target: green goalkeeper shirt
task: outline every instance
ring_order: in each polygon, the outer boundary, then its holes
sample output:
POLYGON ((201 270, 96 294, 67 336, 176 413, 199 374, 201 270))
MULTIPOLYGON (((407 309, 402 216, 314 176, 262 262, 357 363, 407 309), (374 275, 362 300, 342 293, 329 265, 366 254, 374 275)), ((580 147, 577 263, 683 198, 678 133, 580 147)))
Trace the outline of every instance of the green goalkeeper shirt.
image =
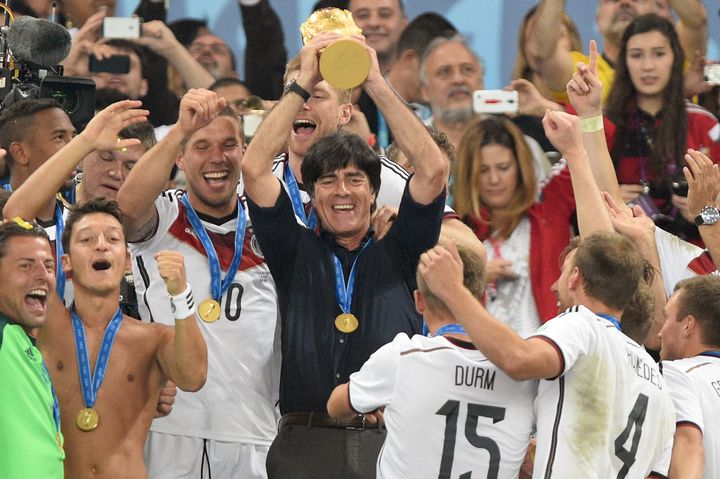
POLYGON ((65 454, 61 447, 62 437, 56 426, 53 410, 54 402, 51 383, 40 352, 22 327, 0 313, 0 479, 55 479, 64 477, 63 464, 65 454))

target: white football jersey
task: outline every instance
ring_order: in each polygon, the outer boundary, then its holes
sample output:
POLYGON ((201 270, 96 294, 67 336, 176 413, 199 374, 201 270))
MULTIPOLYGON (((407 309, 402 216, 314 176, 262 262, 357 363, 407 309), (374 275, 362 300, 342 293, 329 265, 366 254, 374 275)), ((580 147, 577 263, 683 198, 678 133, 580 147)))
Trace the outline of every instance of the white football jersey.
POLYGON ((702 433, 705 452, 704 479, 715 479, 720 477, 720 358, 708 355, 699 355, 694 357, 672 361, 662 361, 662 368, 663 374, 676 409, 676 422, 695 425, 702 433))
MULTIPOLYGON (((275 405, 278 395, 280 350, 277 326, 277 303, 274 284, 251 227, 245 231, 242 262, 231 285, 221 298, 222 317, 214 323, 207 323, 196 317, 208 348, 208 371, 206 383, 200 391, 193 393, 179 391, 170 416, 154 420, 151 431, 226 441, 269 446, 276 433, 277 415, 275 405)), ((134 276, 140 312, 143 320, 175 325, 165 285, 157 270, 154 254, 162 250, 176 250, 184 255, 188 282, 192 286, 196 305, 211 297, 209 263, 203 247, 195 235, 180 200, 182 191, 172 190, 162 194, 155 202, 159 218, 158 229, 151 239, 141 243, 131 244, 134 276)), ((234 240, 237 221, 234 217, 221 225, 202 221, 217 251, 224 277, 234 252, 234 240)))
POLYGON ((544 324, 535 337, 543 338, 556 347, 563 361, 563 372, 558 378, 541 381, 535 406, 537 421, 537 447, 534 466, 534 478, 609 478, 644 479, 652 473, 667 476, 671 455, 675 421, 674 408, 658 366, 642 347, 619 331, 611 322, 582 306, 573 306, 564 313, 544 324))
POLYGON ((411 339, 404 333, 400 333, 388 344, 376 351, 359 371, 351 375, 349 388, 351 405, 358 412, 369 412, 383 405, 387 436, 378 460, 377 478, 427 478, 488 477, 506 479, 517 478, 533 429, 533 403, 537 390, 537 381, 515 381, 491 363, 469 343, 463 343, 440 336, 431 338, 416 335, 411 339))

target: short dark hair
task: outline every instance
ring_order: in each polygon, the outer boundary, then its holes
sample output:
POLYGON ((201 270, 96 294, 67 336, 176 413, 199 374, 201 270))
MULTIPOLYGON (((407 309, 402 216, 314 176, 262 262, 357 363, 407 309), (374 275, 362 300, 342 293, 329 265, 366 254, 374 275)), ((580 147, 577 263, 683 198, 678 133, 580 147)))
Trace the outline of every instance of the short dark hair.
MULTIPOLYGON (((431 127, 426 126, 426 130, 449 162, 451 169, 455 162, 455 147, 444 132, 435 129, 431 127)), ((386 151, 386 157, 397 164, 398 155, 401 151, 400 146, 395 142, 391 142, 386 151)))
POLYGON ((157 142, 154 127, 147 121, 132 124, 120 131, 118 136, 123 139, 139 139, 143 147, 147 150, 151 149, 157 142))
POLYGON ((11 105, 0 114, 0 147, 7 151, 6 157, 8 169, 12 169, 14 160, 10 152, 9 146, 14 142, 19 141, 23 141, 28 138, 28 134, 33 131, 35 127, 35 117, 37 113, 54 108, 63 110, 59 103, 52 99, 44 98, 42 99, 25 99, 11 105))
POLYGON ((586 294, 613 309, 622 311, 636 292, 639 282, 643 279, 645 270, 645 262, 632 242, 622 235, 612 232, 598 232, 583 238, 577 247, 573 259, 574 266, 578 268, 584 282, 584 289, 586 294))
POLYGON ((251 91, 248 85, 243 81, 237 78, 233 77, 225 77, 215 80, 208 88, 208 90, 213 91, 219 88, 230 86, 241 86, 245 88, 250 92, 251 91))
POLYGON ((169 23, 168 26, 180 43, 187 48, 194 40, 197 36, 199 31, 203 29, 208 29, 207 22, 203 20, 187 18, 179 19, 169 23))
POLYGON ((13 221, 9 221, 0 225, 0 261, 7 254, 7 242, 14 237, 36 237, 46 239, 50 245, 49 237, 43 228, 34 222, 32 223, 23 222, 23 224, 13 221))
POLYGON ((124 216, 117 202, 104 198, 94 198, 75 206, 70 213, 67 219, 62 235, 62 244, 64 252, 69 254, 71 237, 75 225, 84 217, 90 214, 97 213, 107 214, 117 219, 120 224, 124 227, 124 216))
POLYGON ((675 286, 675 291, 681 293, 679 299, 677 319, 681 319, 691 314, 701 326, 701 339, 705 344, 716 348, 720 346, 720 276, 714 275, 706 275, 691 278, 681 281, 675 286))
POLYGON ((376 195, 379 191, 380 185, 381 161, 372 149, 357 135, 340 130, 322 138, 311 146, 301 165, 301 174, 305 188, 310 196, 314 198, 314 186, 320 177, 327 174, 349 166, 355 166, 368 176, 372 190, 376 195))
POLYGON ((399 55, 404 51, 410 49, 417 53, 418 59, 422 57, 426 47, 437 37, 451 37, 457 33, 456 27, 443 16, 434 12, 426 12, 416 17, 406 26, 399 38, 397 49, 397 55, 399 55))

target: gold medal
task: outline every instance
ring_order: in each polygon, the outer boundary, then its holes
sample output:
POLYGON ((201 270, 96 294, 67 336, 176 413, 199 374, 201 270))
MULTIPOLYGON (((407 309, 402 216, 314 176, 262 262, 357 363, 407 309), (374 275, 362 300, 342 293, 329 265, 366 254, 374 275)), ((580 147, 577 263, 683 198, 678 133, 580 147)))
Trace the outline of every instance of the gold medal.
POLYGON ((76 418, 76 424, 80 430, 87 432, 94 430, 98 426, 99 420, 99 416, 97 412, 94 408, 83 408, 79 413, 76 418))
POLYGON ((349 313, 342 313, 336 317, 335 321, 335 325, 337 329, 341 332, 346 333, 351 333, 355 331, 359 326, 359 322, 357 318, 353 314, 349 313))
POLYGON ((221 314, 221 310, 220 303, 213 299, 206 299, 199 304, 197 310, 200 317, 204 322, 211 323, 216 321, 220 318, 221 314))

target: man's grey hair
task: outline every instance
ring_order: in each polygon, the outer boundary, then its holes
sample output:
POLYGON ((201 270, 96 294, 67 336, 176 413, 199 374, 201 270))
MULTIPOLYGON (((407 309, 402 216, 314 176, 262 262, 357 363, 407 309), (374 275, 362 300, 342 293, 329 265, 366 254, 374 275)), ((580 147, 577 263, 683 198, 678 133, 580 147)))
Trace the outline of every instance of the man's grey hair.
POLYGON ((472 49, 462 35, 459 33, 449 37, 445 37, 441 36, 436 38, 429 43, 425 49, 421 57, 419 76, 421 85, 427 85, 427 78, 425 69, 427 60, 434 50, 441 46, 451 42, 460 44, 469 51, 479 66, 481 73, 484 73, 484 65, 481 59, 472 49))

